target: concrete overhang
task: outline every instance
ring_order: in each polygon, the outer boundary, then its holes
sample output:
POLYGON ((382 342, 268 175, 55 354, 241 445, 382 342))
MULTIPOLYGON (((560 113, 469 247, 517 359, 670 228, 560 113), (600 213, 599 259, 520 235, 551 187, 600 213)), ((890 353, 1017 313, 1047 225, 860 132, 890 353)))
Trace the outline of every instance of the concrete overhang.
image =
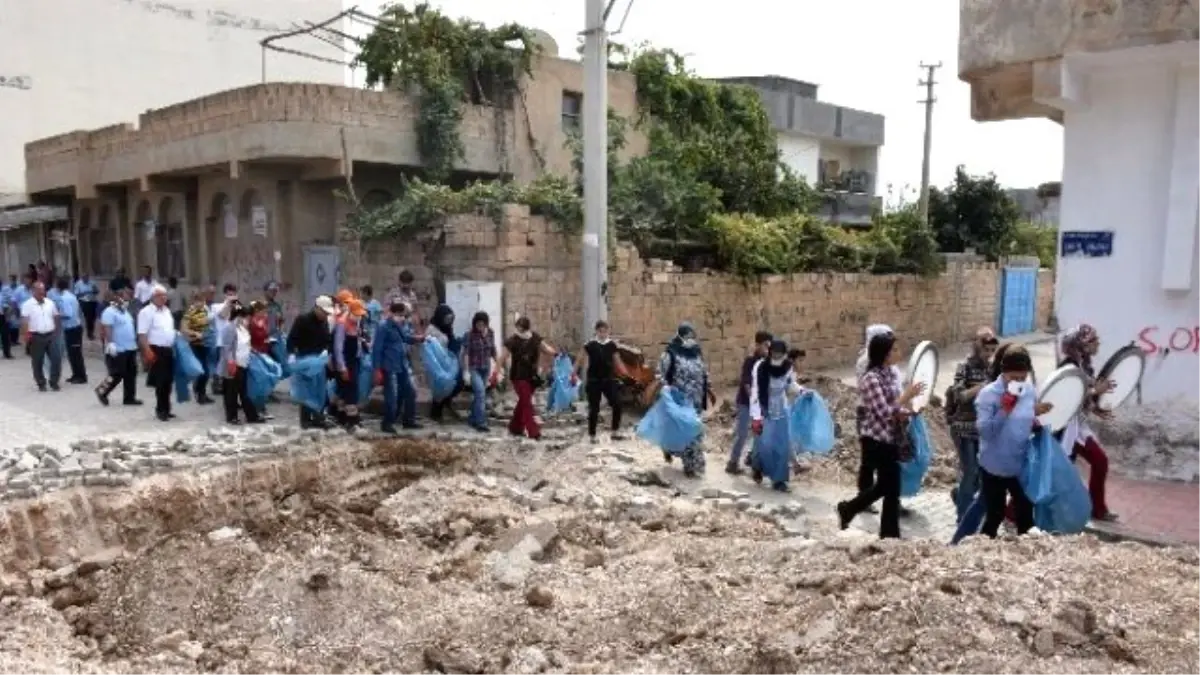
POLYGON ((1113 65, 1107 52, 1121 51, 1119 66, 1132 65, 1129 59, 1146 61, 1197 58, 1196 40, 1200 37, 1200 0, 960 0, 959 78, 972 86, 971 115, 980 122, 1045 116, 1061 122, 1064 111, 1086 104, 1087 72, 1092 68, 1113 65))

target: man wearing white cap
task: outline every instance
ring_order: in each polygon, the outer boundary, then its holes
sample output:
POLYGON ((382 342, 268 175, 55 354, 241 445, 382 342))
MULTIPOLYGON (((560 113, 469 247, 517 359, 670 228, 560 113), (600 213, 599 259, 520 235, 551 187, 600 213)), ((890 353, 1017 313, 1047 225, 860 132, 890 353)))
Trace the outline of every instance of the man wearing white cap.
MULTIPOLYGON (((335 312, 334 301, 328 296, 321 295, 315 299, 313 309, 297 317, 293 322, 287 338, 287 348, 289 355, 296 357, 314 356, 329 351, 332 347, 332 335, 331 320, 335 312)), ((300 410, 301 428, 322 427, 330 426, 325 418, 323 410, 314 410, 301 405, 300 410)))
POLYGON ((155 391, 156 405, 156 417, 161 421, 167 421, 175 417, 171 410, 171 394, 174 378, 174 350, 176 331, 173 315, 166 305, 168 296, 166 288, 161 285, 154 285, 150 303, 139 311, 137 322, 138 343, 144 360, 149 371, 149 380, 155 391))

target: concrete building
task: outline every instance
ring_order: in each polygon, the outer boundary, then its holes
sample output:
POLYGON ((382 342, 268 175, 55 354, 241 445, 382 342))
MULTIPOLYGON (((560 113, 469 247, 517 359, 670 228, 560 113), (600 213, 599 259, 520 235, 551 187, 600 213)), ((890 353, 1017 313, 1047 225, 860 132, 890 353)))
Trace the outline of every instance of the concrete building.
MULTIPOLYGON (((0 210, 0 229, 36 222, 56 223, 66 216, 61 210, 12 211, 26 203, 24 144, 65 130, 94 128, 126 119, 131 113, 156 108, 214 91, 261 82, 266 78, 343 84, 346 75, 344 66, 260 49, 259 40, 310 21, 324 21, 342 12, 342 0, 259 0, 249 3, 226 0, 40 0, 7 2, 0 26, 0 107, 4 117, 0 129, 0 210)), ((39 241, 24 241, 0 254, 0 267, 26 261, 33 250, 40 257, 63 257, 70 242, 46 237, 39 241)), ((339 48, 310 36, 298 36, 281 41, 278 46, 332 59, 347 58, 339 48)))
POLYGON ((1058 258, 1056 311, 1061 326, 1086 322, 1096 325, 1103 341, 1101 358, 1126 344, 1136 343, 1150 356, 1140 398, 1151 406, 1132 408, 1155 419, 1169 419, 1155 434, 1187 433, 1194 447, 1197 431, 1200 360, 1200 275, 1197 255, 1200 116, 1198 106, 1198 45, 1200 14, 1197 0, 1022 0, 960 0, 959 75, 972 87, 972 117, 985 121, 1047 116, 1064 125, 1064 156, 1060 225, 1065 243, 1090 240, 1087 257, 1058 258))
MULTIPOLYGON (((338 231, 352 205, 336 193, 352 191, 365 204, 391 200, 405 175, 422 165, 417 148, 415 99, 402 94, 319 84, 267 83, 230 90, 143 113, 136 122, 42 138, 25 145, 28 193, 40 204, 64 206, 72 215, 57 237, 77 237, 79 269, 103 278, 122 266, 130 270, 149 263, 160 276, 176 276, 186 284, 209 281, 232 282, 243 288, 260 288, 267 280, 280 280, 290 309, 320 293, 337 290, 339 279, 338 231)), ((524 81, 522 103, 505 107, 467 106, 461 130, 466 156, 460 164, 460 179, 510 175, 525 182, 547 171, 567 174, 572 168, 566 133, 577 121, 573 114, 584 81, 580 62, 552 57, 539 58, 533 78, 524 81)), ((609 78, 609 105, 630 116, 636 107, 634 76, 612 71, 609 78)), ((645 137, 631 132, 627 153, 644 153, 645 137)), ((46 225, 28 229, 47 239, 46 225)), ((0 235, 12 243, 15 231, 0 235)))
POLYGON ((1005 190, 1006 194, 1018 205, 1023 219, 1045 227, 1058 228, 1059 220, 1061 193, 1061 182, 1048 182, 1033 188, 1015 188, 1005 190))
POLYGON ((818 100, 818 85, 779 76, 722 78, 721 82, 746 85, 758 90, 777 135, 777 140, 784 162, 811 185, 820 189, 826 196, 821 213, 832 222, 854 225, 868 224, 876 200, 879 151, 885 140, 885 118, 881 115, 852 109, 818 100))

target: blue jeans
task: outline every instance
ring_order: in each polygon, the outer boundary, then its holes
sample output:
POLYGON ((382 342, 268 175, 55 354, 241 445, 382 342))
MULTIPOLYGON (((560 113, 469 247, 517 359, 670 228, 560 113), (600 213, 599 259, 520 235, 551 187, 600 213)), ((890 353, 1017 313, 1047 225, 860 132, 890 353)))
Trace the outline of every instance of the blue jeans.
POLYGON ((978 457, 979 447, 979 439, 975 437, 956 437, 955 442, 958 450, 960 465, 960 477, 955 502, 957 519, 961 520, 967 511, 980 487, 980 478, 978 457))
POLYGON ((469 425, 478 428, 486 428, 488 424, 486 413, 486 390, 490 373, 489 369, 472 369, 470 373, 472 394, 473 396, 470 414, 468 418, 469 425))
MULTIPOLYGON (((744 447, 750 435, 751 418, 749 406, 739 404, 733 438, 733 444, 729 460, 729 466, 736 466, 741 458, 744 447)), ((758 440, 756 437, 752 443, 752 454, 757 446, 758 440)))
POLYGON ((416 418, 416 392, 412 385, 411 374, 405 369, 404 371, 384 371, 383 383, 384 397, 384 412, 382 427, 386 429, 393 427, 398 416, 402 424, 407 425, 415 424, 416 418))

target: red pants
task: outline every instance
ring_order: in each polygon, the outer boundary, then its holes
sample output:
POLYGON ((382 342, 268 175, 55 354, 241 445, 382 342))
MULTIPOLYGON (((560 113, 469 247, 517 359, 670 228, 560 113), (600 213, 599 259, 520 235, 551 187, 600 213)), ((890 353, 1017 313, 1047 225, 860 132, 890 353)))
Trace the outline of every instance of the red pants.
POLYGON ((531 382, 523 380, 513 380, 512 384, 517 396, 517 403, 512 413, 512 417, 508 426, 509 431, 515 435, 525 435, 535 439, 540 437, 540 429, 535 418, 534 404, 532 399, 534 390, 531 382))
POLYGON ((1109 513, 1105 498, 1106 481, 1109 467, 1107 455, 1094 437, 1089 437, 1085 443, 1076 443, 1073 448, 1075 455, 1084 459, 1089 464, 1089 491, 1092 503, 1092 518, 1102 518, 1109 513))

